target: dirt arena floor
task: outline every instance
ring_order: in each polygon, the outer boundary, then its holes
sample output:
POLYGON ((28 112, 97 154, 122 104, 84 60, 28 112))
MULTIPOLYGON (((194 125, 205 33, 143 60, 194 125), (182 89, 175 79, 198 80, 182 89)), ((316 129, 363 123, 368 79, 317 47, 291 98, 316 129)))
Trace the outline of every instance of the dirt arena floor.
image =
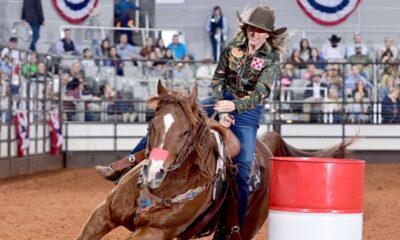
MULTIPOLYGON (((65 170, 53 171, 24 176, 5 179, 0 180, 0 240, 58 240, 75 239, 80 229, 93 209, 104 200, 113 185, 97 176, 93 169, 78 169, 74 170, 65 170)), ((400 164, 367 164, 366 169, 365 211, 364 220, 364 240, 400 240, 400 164)), ((123 228, 118 228, 104 238, 107 239, 125 239, 130 233, 123 228)), ((254 239, 261 240, 267 239, 267 229, 266 224, 254 239)))

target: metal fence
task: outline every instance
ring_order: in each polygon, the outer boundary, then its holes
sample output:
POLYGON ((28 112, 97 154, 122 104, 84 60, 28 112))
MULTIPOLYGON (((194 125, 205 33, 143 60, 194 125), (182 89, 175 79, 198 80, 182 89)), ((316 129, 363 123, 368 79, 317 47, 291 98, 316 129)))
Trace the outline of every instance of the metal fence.
MULTIPOLYGON (((29 155, 49 152, 48 111, 58 111, 62 117, 63 124, 113 124, 117 130, 119 123, 145 124, 155 113, 146 107, 146 98, 156 94, 156 83, 160 78, 167 87, 188 91, 197 83, 200 87, 201 98, 209 97, 212 72, 216 64, 206 61, 192 61, 133 59, 111 59, 101 58, 85 59, 74 56, 57 57, 52 55, 33 54, 22 50, 10 49, 8 54, 1 59, 2 67, 2 76, 0 96, 1 119, 0 124, 1 133, 0 144, 1 157, 15 156, 16 146, 15 130, 12 117, 16 110, 26 111, 31 127, 29 155), (72 99, 67 90, 71 78, 64 79, 67 72, 82 80, 79 85, 85 85, 90 91, 85 95, 82 90, 72 99), (114 93, 109 96, 101 96, 100 91, 105 85, 109 85, 114 93), (201 67, 210 71, 207 76, 199 76, 198 72, 201 67), (88 59, 92 64, 84 64, 88 59), (11 55, 18 59, 11 60, 11 55), (71 70, 78 65, 79 69, 71 70)), ((296 76, 291 79, 291 85, 284 84, 283 77, 275 86, 273 93, 263 104, 265 110, 261 124, 274 125, 275 131, 280 131, 280 124, 340 124, 344 128, 349 124, 369 124, 378 125, 384 123, 399 124, 386 120, 395 112, 385 112, 386 107, 382 105, 383 92, 381 82, 384 74, 393 74, 395 85, 399 83, 398 63, 385 64, 376 62, 366 65, 361 73, 368 83, 368 96, 361 97, 362 112, 358 111, 360 104, 346 86, 353 65, 345 62, 326 63, 324 64, 338 66, 342 80, 342 86, 338 86, 336 99, 331 97, 329 79, 322 80, 328 84, 321 88, 320 98, 306 97, 306 92, 313 92, 315 88, 308 86, 312 73, 306 66, 295 66, 294 71, 296 76)), ((69 136, 67 130, 64 134, 67 141, 69 136)), ((117 139, 118 130, 112 138, 117 139)), ((112 144, 117 146, 117 140, 112 144)))

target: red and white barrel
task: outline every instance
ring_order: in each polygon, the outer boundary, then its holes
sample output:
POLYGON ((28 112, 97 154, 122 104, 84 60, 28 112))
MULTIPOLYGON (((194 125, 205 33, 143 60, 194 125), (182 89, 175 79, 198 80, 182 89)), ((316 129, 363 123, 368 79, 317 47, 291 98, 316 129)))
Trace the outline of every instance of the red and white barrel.
POLYGON ((365 161, 345 159, 313 158, 272 157, 270 165, 270 182, 269 199, 270 203, 269 220, 269 240, 362 240, 363 208, 364 176, 365 161))

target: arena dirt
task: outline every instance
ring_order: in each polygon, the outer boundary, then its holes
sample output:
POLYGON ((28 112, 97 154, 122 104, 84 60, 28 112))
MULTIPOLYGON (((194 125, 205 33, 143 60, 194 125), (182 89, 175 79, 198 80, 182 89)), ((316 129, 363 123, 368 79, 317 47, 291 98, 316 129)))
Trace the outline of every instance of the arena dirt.
MULTIPOLYGON (((103 201, 113 185, 100 178, 92 169, 78 169, 74 170, 60 170, 0 180, 0 240, 58 240, 75 239, 79 231, 94 208, 103 201)), ((364 219, 364 240, 400 240, 400 164, 367 164, 366 169, 365 214, 364 219)), ((130 233, 123 228, 117 228, 104 239, 125 239, 130 233)), ((267 235, 267 229, 266 224, 254 239, 265 240, 267 235)))

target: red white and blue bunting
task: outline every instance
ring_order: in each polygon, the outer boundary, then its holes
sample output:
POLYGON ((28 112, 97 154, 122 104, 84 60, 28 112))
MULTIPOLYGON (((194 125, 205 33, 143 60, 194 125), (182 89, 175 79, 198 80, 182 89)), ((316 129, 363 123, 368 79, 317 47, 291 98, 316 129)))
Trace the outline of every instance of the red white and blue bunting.
POLYGON ((17 141, 18 151, 18 157, 22 157, 26 155, 27 155, 30 143, 29 142, 29 124, 27 115, 26 111, 16 111, 15 114, 15 125, 17 141))
POLYGON ((318 24, 330 26, 337 25, 341 23, 349 17, 355 10, 360 4, 361 0, 297 0, 300 7, 305 13, 309 17, 318 24))
POLYGON ((91 12, 97 5, 99 0, 52 0, 54 6, 60 15, 67 21, 73 24, 77 24, 81 23, 86 20, 91 12))
POLYGON ((60 116, 58 112, 54 112, 52 110, 49 114, 50 135, 51 141, 51 147, 50 152, 52 155, 56 155, 61 153, 61 148, 63 140, 63 139, 60 116))

